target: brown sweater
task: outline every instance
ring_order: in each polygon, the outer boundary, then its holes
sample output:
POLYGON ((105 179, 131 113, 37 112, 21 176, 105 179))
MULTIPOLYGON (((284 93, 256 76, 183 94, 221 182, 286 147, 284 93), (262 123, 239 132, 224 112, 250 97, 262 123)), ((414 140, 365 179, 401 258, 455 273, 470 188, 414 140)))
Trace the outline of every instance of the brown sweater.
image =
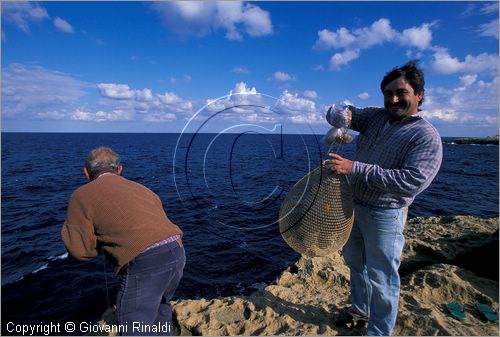
POLYGON ((131 260, 152 244, 156 242, 177 234, 182 234, 181 230, 167 218, 160 199, 157 195, 144 186, 114 174, 104 174, 76 190, 72 195, 69 201, 66 220, 62 228, 62 238, 69 253, 76 258, 82 260, 88 260, 98 255, 97 246, 101 246, 105 254, 113 263, 117 273, 131 260))

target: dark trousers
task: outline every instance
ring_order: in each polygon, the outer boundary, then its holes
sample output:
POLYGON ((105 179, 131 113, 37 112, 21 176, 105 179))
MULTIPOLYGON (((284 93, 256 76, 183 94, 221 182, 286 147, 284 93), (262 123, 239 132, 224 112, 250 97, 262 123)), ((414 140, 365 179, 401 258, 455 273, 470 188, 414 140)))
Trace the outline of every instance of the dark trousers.
POLYGON ((173 296, 183 274, 183 269, 185 265, 185 249, 176 241, 149 250, 140 254, 129 263, 122 276, 120 289, 117 298, 118 323, 121 329, 121 335, 172 335, 173 328, 172 321, 172 308, 169 301, 173 296))

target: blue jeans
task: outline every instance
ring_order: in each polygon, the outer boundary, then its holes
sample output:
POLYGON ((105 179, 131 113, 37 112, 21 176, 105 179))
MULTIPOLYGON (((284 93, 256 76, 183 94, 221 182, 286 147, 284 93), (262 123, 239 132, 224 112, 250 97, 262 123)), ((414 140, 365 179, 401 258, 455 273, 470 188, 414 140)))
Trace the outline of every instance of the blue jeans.
POLYGON ((173 296, 183 274, 183 269, 185 265, 185 249, 176 241, 149 250, 140 254, 131 261, 122 275, 121 284, 117 298, 118 325, 127 328, 120 331, 122 335, 171 335, 173 327, 172 322, 172 308, 169 301, 173 296))
POLYGON ((400 280, 398 272, 402 250, 404 245, 403 229, 406 221, 407 208, 392 209, 362 205, 355 202, 355 219, 350 237, 343 249, 343 256, 350 270, 350 278, 352 309, 361 314, 369 316, 368 327, 368 335, 390 335, 395 325, 398 311, 400 288, 400 280))

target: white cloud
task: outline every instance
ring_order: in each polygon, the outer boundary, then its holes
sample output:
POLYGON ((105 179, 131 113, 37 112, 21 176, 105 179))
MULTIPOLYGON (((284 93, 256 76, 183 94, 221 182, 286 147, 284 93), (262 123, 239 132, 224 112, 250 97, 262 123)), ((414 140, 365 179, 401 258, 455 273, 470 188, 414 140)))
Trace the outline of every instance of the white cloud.
POLYGON ((150 88, 136 89, 132 88, 127 84, 105 83, 92 84, 80 81, 67 74, 55 71, 48 70, 38 66, 27 66, 19 64, 12 64, 2 70, 2 117, 9 119, 16 119, 60 120, 69 119, 78 121, 106 122, 140 120, 153 121, 170 121, 176 119, 179 115, 185 117, 193 113, 194 103, 179 96, 172 92, 167 92, 163 94, 155 94, 150 88), (101 99, 95 102, 95 106, 88 107, 87 104, 82 104, 81 99, 88 91, 96 88, 101 95, 101 99))
POLYGON ((96 121, 99 118, 111 121, 116 120, 142 119, 146 121, 153 121, 157 122, 164 121, 171 121, 177 118, 176 114, 187 115, 193 113, 193 103, 180 97, 172 92, 166 92, 162 94, 154 94, 152 90, 148 88, 138 89, 133 89, 127 84, 101 83, 97 85, 101 94, 106 100, 100 103, 106 105, 114 114, 107 113, 106 116, 103 112, 99 114, 93 115, 89 118, 96 121), (172 118, 172 114, 176 117, 172 118))
POLYGON ((499 9, 499 5, 498 2, 493 2, 485 4, 479 9, 480 14, 486 15, 491 14, 498 14, 499 9))
POLYGON ((255 87, 248 87, 245 82, 240 82, 236 84, 234 89, 230 91, 229 96, 226 100, 225 107, 236 105, 259 105, 262 100, 255 87))
POLYGON ((469 3, 466 7, 464 11, 461 14, 460 12, 460 17, 465 18, 470 17, 474 12, 477 8, 477 5, 474 3, 469 3))
POLYGON ((177 119, 176 115, 180 111, 171 111, 171 107, 161 104, 157 101, 145 102, 132 101, 132 104, 110 105, 107 110, 100 110, 94 112, 79 108, 69 115, 71 119, 81 121, 105 122, 126 121, 139 120, 159 122, 160 121, 171 121, 177 119))
POLYGON ((169 122, 173 121, 177 119, 177 116, 173 113, 168 112, 165 112, 161 113, 155 113, 148 115, 144 118, 145 121, 150 122, 169 122))
POLYGON ((292 117, 298 118, 302 118, 306 116, 316 115, 317 114, 315 102, 309 99, 304 98, 295 93, 295 94, 290 93, 287 89, 281 94, 277 103, 277 108, 281 111, 292 117))
POLYGON ((1 3, 2 16, 7 22, 15 24, 19 29, 26 33, 30 33, 30 24, 34 22, 39 22, 44 20, 49 19, 49 15, 45 9, 34 2, 25 1, 21 2, 15 2, 5 1, 1 3))
POLYGON ((243 18, 243 24, 245 27, 247 33, 251 36, 262 36, 272 34, 273 30, 272 24, 269 12, 265 11, 254 5, 246 4, 244 10, 242 14, 243 18))
POLYGON ((413 46, 423 50, 431 47, 432 35, 432 31, 430 30, 431 24, 424 24, 419 27, 414 27, 403 30, 403 31, 399 37, 401 44, 409 46, 413 46))
POLYGON ((136 97, 138 101, 143 101, 148 102, 154 100, 153 93, 152 95, 152 90, 147 88, 144 88, 144 89, 136 91, 136 97))
POLYGON ((436 23, 425 23, 418 27, 411 27, 399 32, 391 27, 391 21, 385 18, 381 18, 373 23, 369 26, 351 30, 344 27, 339 28, 335 31, 330 31, 326 29, 318 31, 318 38, 314 44, 314 48, 319 49, 344 49, 331 56, 329 66, 330 70, 337 71, 348 65, 354 60, 360 57, 361 51, 379 45, 387 43, 396 43, 400 45, 416 48, 422 50, 430 48, 432 40, 432 33, 431 28, 436 23))
POLYGON ((424 53, 421 51, 414 52, 416 51, 409 49, 408 49, 405 54, 408 59, 422 59, 424 57, 424 53))
POLYGON ((331 70, 340 70, 343 66, 347 65, 352 61, 360 57, 360 51, 356 49, 357 50, 345 50, 344 52, 340 53, 335 53, 330 59, 329 65, 331 70))
POLYGON ((277 81, 291 81, 295 80, 294 76, 289 74, 285 72, 282 72, 278 71, 274 73, 273 74, 273 79, 277 81))
POLYGON ((150 6, 160 14, 164 22, 170 29, 183 36, 192 35, 200 37, 206 36, 220 29, 225 30, 225 35, 228 40, 232 40, 239 41, 243 39, 243 32, 253 37, 262 36, 272 34, 273 30, 269 12, 263 10, 259 7, 251 4, 241 2, 231 1, 206 2, 202 1, 173 1, 169 2, 155 2, 150 6))
POLYGON ((471 75, 465 75, 459 78, 461 83, 464 85, 464 88, 469 86, 476 82, 478 76, 475 74, 471 75))
POLYGON ((242 17, 242 2, 231 2, 227 1, 218 3, 216 7, 217 9, 215 15, 215 25, 223 27, 227 30, 225 37, 229 40, 239 41, 243 39, 243 37, 237 29, 235 23, 241 21, 242 17))
POLYGON ((304 97, 312 100, 316 100, 318 97, 318 95, 316 91, 312 90, 305 90, 303 93, 303 95, 304 97))
POLYGON ((182 101, 180 97, 179 97, 174 93, 170 92, 166 92, 164 95, 158 94, 157 96, 161 102, 168 105, 171 104, 176 104, 182 101))
POLYGON ((78 109, 71 114, 71 119, 76 120, 85 121, 89 121, 93 120, 93 115, 89 112, 78 109))
POLYGON ((332 32, 326 29, 324 29, 318 32, 318 39, 316 42, 315 47, 320 49, 341 48, 346 48, 355 44, 356 38, 347 28, 341 27, 336 32, 332 32))
POLYGON ((324 123, 323 113, 316 110, 316 104, 311 97, 317 97, 317 93, 311 90, 306 91, 305 95, 301 95, 284 90, 280 96, 276 99, 260 94, 256 88, 247 86, 245 82, 241 82, 236 84, 234 89, 230 91, 229 95, 217 100, 207 100, 206 110, 202 114, 211 114, 219 112, 225 112, 220 118, 256 123, 260 122, 265 123, 289 121, 293 123, 324 123))
POLYGON ((325 71, 325 66, 322 64, 320 64, 315 66, 311 69, 314 71, 325 71))
POLYGON ((66 21, 58 17, 53 21, 56 28, 65 33, 74 33, 74 30, 72 26, 66 21))
POLYGON ((390 20, 383 18, 373 23, 370 27, 366 27, 358 29, 353 32, 358 36, 357 41, 358 48, 365 49, 370 48, 376 45, 379 45, 392 40, 397 36, 397 32, 391 27, 390 20))
POLYGON ((370 98, 370 97, 369 93, 365 92, 358 94, 357 97, 362 100, 366 100, 370 98))
POLYGON ((127 121, 132 119, 130 111, 120 110, 119 109, 108 112, 104 111, 98 111, 94 113, 80 109, 78 109, 71 113, 71 120, 83 121, 104 122, 123 121, 127 121))
POLYGON ((475 13, 479 13, 481 15, 485 15, 498 14, 499 7, 498 2, 486 2, 486 1, 482 3, 479 1, 477 2, 468 4, 465 10, 461 13, 461 17, 465 18, 474 15, 475 13))
POLYGON ((63 112, 59 111, 49 111, 45 112, 40 112, 35 115, 36 120, 37 119, 48 120, 55 120, 62 119, 67 115, 63 112))
POLYGON ((446 48, 436 47, 434 51, 433 59, 429 67, 436 73, 440 74, 469 73, 498 73, 498 55, 483 53, 476 56, 471 55, 467 55, 462 62, 458 58, 450 56, 448 51, 446 48))
MULTIPOLYGON (((476 2, 476 3, 468 5, 466 9, 462 14, 462 17, 469 17, 475 14, 478 14, 484 16, 494 15, 498 17, 499 6, 498 2, 476 2)), ((479 25, 479 27, 476 31, 480 33, 480 36, 488 37, 499 38, 499 23, 498 18, 490 22, 479 25)))
POLYGON ((164 120, 162 121, 172 120, 172 117, 166 117, 163 115, 170 113, 188 115, 193 112, 193 104, 190 100, 186 100, 172 92, 166 92, 163 94, 157 94, 156 97, 157 99, 151 103, 148 107, 148 113, 155 113, 157 121, 164 120), (160 118, 157 116, 164 116, 160 118))
POLYGON ((249 72, 249 71, 246 67, 242 66, 237 66, 232 69, 233 71, 234 72, 240 74, 248 74, 249 72))
POLYGON ((443 48, 437 48, 434 54, 432 64, 431 62, 431 67, 436 73, 443 74, 450 74, 454 73, 459 72, 463 69, 462 63, 455 57, 450 56, 447 49, 443 48))
POLYGON ((439 109, 428 110, 422 111, 422 115, 426 118, 432 120, 438 120, 443 122, 447 122, 447 124, 457 127, 460 126, 470 127, 471 129, 475 127, 494 126, 498 124, 498 116, 494 114, 485 114, 477 113, 463 112, 454 108, 447 107, 443 107, 439 109))
POLYGON ((206 118, 207 115, 215 116, 214 113, 219 114, 217 113, 224 112, 217 117, 226 120, 253 122, 272 122, 276 120, 276 116, 269 110, 266 100, 269 97, 265 97, 259 93, 255 87, 250 87, 244 82, 238 82, 235 86, 227 95, 218 99, 208 99, 204 108, 197 117, 198 119, 202 118, 206 118))
MULTIPOLYGON (((3 70, 2 87, 2 114, 8 119, 67 120, 93 122, 141 121, 152 122, 170 122, 176 120, 189 118, 200 104, 186 99, 173 92, 156 93, 148 88, 135 88, 123 83, 100 83, 94 84, 81 82, 66 74, 37 67, 14 64, 3 70), (102 97, 94 103, 79 100, 90 90, 96 90, 102 97)), ((236 118, 240 121, 276 122, 281 118, 296 122, 304 121, 315 122, 322 120, 321 114, 316 111, 314 99, 318 97, 314 90, 306 90, 301 95, 284 91, 280 97, 276 106, 272 106, 276 101, 269 96, 259 94, 256 88, 244 82, 238 82, 225 98, 215 102, 208 107, 207 113, 228 108, 225 118, 236 118), (277 116, 276 112, 282 113, 282 117, 277 116)))
POLYGON ((253 95, 257 94, 257 91, 255 87, 249 88, 251 87, 247 87, 247 84, 244 82, 240 82, 236 84, 234 89, 230 91, 230 95, 236 94, 240 94, 253 95))
POLYGON ((102 96, 112 99, 133 99, 136 95, 136 93, 133 89, 132 91, 129 86, 125 84, 104 83, 100 83, 96 85, 100 91, 102 96))
MULTIPOLYGON (((188 74, 187 74, 182 77, 182 81, 185 83, 190 83, 192 80, 192 76, 188 74)), ((179 81, 181 81, 174 77, 170 77, 169 82, 174 85, 178 83, 179 81)))
POLYGON ((356 29, 351 32, 350 30, 344 27, 339 28, 335 33, 324 29, 318 32, 319 37, 315 44, 315 48, 326 49, 334 48, 355 49, 366 49, 392 40, 397 36, 397 32, 392 28, 388 19, 383 18, 377 21, 376 21, 370 26, 356 29))
POLYGON ((95 117, 96 115, 96 121, 100 122, 101 121, 127 121, 132 119, 132 115, 130 111, 121 110, 117 109, 110 112, 100 111, 96 112, 95 117))
POLYGON ((489 22, 490 23, 480 25, 478 31, 480 34, 480 36, 491 37, 495 37, 493 38, 499 39, 499 21, 497 18, 496 20, 489 22))
POLYGON ((2 69, 2 116, 12 117, 19 116, 33 116, 46 113, 53 111, 64 111, 78 102, 80 98, 86 94, 86 89, 91 87, 91 85, 75 78, 68 74, 43 68, 39 66, 30 66, 13 63, 6 68, 2 69))
POLYGON ((427 118, 457 124, 455 125, 463 124, 471 127, 483 125, 493 125, 498 123, 498 108, 499 104, 498 95, 498 76, 489 82, 478 80, 478 75, 465 75, 459 78, 461 85, 454 88, 427 88, 421 114, 427 118))
POLYGON ((217 13, 216 5, 212 2, 196 1, 175 1, 171 2, 153 2, 151 6, 155 10, 160 14, 165 24, 172 30, 182 35, 206 36, 212 32, 217 13))

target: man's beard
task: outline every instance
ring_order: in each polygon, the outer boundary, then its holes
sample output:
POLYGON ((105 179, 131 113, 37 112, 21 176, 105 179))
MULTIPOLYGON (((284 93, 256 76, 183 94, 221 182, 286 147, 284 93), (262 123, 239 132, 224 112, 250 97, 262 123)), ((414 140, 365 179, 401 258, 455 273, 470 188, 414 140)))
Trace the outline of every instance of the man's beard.
POLYGON ((385 108, 392 120, 400 120, 409 115, 409 108, 407 104, 404 104, 399 103, 395 104, 389 104, 385 105, 385 108))

